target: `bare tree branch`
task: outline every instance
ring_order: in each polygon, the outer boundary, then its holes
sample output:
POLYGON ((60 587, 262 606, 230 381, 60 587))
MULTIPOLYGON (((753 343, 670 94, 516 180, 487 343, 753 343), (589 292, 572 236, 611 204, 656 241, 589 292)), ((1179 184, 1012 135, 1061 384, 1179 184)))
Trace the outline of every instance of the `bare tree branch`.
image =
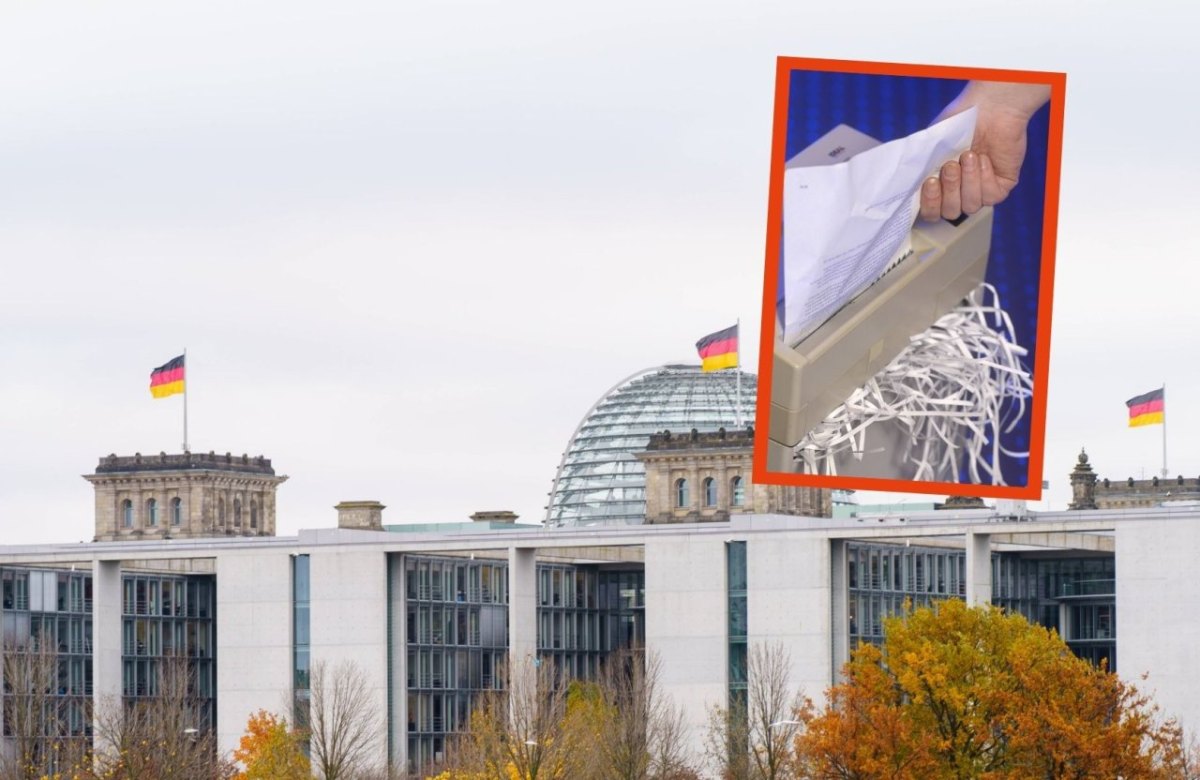
POLYGON ((309 739, 312 764, 325 780, 350 780, 364 773, 374 771, 375 752, 383 733, 383 722, 380 712, 373 706, 367 675, 360 666, 348 660, 333 666, 319 659, 311 667, 307 721, 306 726, 309 739))
POLYGON ((129 701, 118 699, 100 703, 96 725, 97 763, 101 776, 115 780, 225 780, 234 774, 233 764, 218 754, 215 735, 211 729, 204 728, 195 670, 184 657, 171 656, 159 660, 150 696, 129 701))
POLYGON ((723 779, 730 780, 790 780, 796 777, 794 750, 795 736, 800 725, 798 715, 805 703, 800 692, 792 689, 790 679, 790 655, 780 642, 768 645, 755 644, 750 649, 747 660, 747 687, 744 701, 733 700, 728 708, 716 707, 710 713, 705 751, 723 779))
POLYGON ((90 716, 88 702, 82 691, 72 696, 56 647, 31 636, 27 643, 6 642, 3 651, 3 676, 4 682, 3 713, 5 726, 12 739, 12 752, 5 755, 3 762, 3 777, 24 780, 51 776, 57 771, 86 766, 90 749, 82 726, 90 716))
POLYGON ((675 777, 688 771, 685 758, 685 723, 682 712, 660 691, 661 659, 655 654, 644 655, 637 651, 613 653, 604 663, 596 683, 602 706, 603 721, 595 732, 595 753, 603 762, 603 777, 624 780, 652 780, 675 777))
POLYGON ((504 681, 504 689, 485 692, 474 701, 469 731, 454 742, 449 755, 449 768, 492 780, 509 780, 513 776, 528 780, 552 780, 558 778, 585 780, 590 763, 575 725, 567 716, 566 682, 549 665, 528 661, 513 669, 504 667, 499 673, 504 681))

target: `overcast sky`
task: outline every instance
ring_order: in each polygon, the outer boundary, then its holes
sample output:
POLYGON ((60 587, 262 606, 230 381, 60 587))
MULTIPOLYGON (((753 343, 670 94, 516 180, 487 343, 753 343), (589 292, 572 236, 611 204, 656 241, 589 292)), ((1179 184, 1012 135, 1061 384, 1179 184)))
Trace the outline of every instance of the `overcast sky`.
POLYGON ((1085 444, 1102 477, 1150 476, 1161 464, 1161 428, 1127 429, 1124 400, 1166 382, 1172 472, 1200 476, 1200 397, 1195 230, 1197 23, 1165 3, 1099 5, 886 3, 862 6, 767 3, 214 2, 205 3, 0 1, 0 519, 4 542, 83 540, 92 536, 92 489, 81 477, 106 453, 179 451, 182 398, 150 399, 147 372, 188 348, 191 449, 267 455, 290 480, 279 491, 279 532, 331 525, 340 499, 381 499, 388 522, 459 520, 479 509, 509 509, 539 520, 560 454, 581 415, 614 381, 643 367, 693 358, 695 339, 742 319, 745 364, 756 367, 775 56, 792 55, 1067 71, 1068 89, 1046 461, 1050 507, 1063 508, 1074 454, 1085 444))

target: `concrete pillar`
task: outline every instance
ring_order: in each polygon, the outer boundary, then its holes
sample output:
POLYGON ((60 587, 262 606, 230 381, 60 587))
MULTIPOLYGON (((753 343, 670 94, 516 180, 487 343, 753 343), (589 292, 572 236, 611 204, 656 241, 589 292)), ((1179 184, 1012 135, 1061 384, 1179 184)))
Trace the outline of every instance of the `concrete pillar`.
POLYGON ((509 670, 514 673, 519 669, 527 666, 531 668, 537 656, 537 581, 536 548, 509 548, 508 574, 509 580, 509 670))
POLYGON ((93 721, 97 752, 107 750, 113 746, 101 744, 102 721, 119 713, 123 691, 122 676, 122 581, 119 561, 98 561, 93 562, 93 721))
POLYGON ((685 723, 684 749, 688 757, 698 763, 705 760, 704 736, 708 725, 708 713, 714 705, 727 706, 728 670, 728 596, 726 580, 726 543, 717 535, 667 536, 647 534, 645 545, 646 608, 646 650, 661 659, 661 692, 682 710, 685 723))
POLYGON ((841 673, 843 666, 850 660, 849 635, 849 601, 847 540, 830 538, 830 577, 832 622, 831 620, 832 666, 830 679, 835 683, 841 682, 841 673))
MULTIPOLYGON (((802 690, 808 695, 816 698, 829 687, 835 665, 832 659, 831 637, 833 632, 830 618, 840 610, 831 601, 830 541, 809 535, 780 533, 767 538, 750 537, 746 546, 749 603, 748 618, 748 638, 750 647, 780 645, 789 656, 788 683, 790 690, 802 690)), ((690 617, 691 609, 685 609, 684 615, 690 617)))
MULTIPOLYGON (((315 550, 310 555, 310 651, 314 670, 324 664, 327 674, 336 676, 341 669, 351 667, 364 678, 365 686, 364 695, 370 709, 379 714, 378 731, 372 734, 367 749, 370 763, 376 765, 386 763, 388 742, 384 738, 388 700, 387 674, 388 636, 383 606, 387 597, 387 555, 368 546, 361 551, 352 546, 331 547, 315 550)), ((407 652, 403 645, 398 652, 407 652)), ((286 636, 286 625, 281 632, 286 636)))
POLYGON ((992 578, 990 534, 969 532, 966 535, 966 603, 971 606, 992 604, 992 578))
MULTIPOLYGON (((261 708, 291 717, 291 698, 294 682, 294 641, 293 556, 278 549, 221 554, 215 557, 217 611, 215 616, 218 666, 216 702, 219 752, 228 753, 237 747, 250 715, 261 708)), ((313 591, 310 586, 310 648, 312 640, 311 629, 319 629, 318 618, 312 618, 313 591)), ((369 622, 359 613, 359 622, 369 622)))

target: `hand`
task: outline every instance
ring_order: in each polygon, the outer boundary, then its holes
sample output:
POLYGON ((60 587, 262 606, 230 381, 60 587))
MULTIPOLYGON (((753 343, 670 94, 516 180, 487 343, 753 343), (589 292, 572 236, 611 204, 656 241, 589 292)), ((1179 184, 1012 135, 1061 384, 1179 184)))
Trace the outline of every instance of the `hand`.
POLYGON ((935 123, 975 106, 978 112, 971 148, 957 159, 945 163, 937 175, 929 177, 922 185, 920 215, 923 220, 954 219, 964 213, 973 214, 982 208, 1002 202, 1017 185, 1026 150, 1026 128, 1033 113, 1050 99, 1049 85, 990 82, 970 82, 958 98, 935 119, 935 123))

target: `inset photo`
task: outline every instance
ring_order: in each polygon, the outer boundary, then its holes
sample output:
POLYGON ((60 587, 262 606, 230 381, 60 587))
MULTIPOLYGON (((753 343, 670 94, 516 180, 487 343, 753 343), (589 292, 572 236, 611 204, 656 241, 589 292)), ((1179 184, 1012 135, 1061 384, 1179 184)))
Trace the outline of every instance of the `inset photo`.
POLYGON ((1060 73, 784 58, 778 64, 770 184, 757 429, 754 475, 757 482, 838 488, 1035 499, 1040 497, 1065 75, 1060 73))

